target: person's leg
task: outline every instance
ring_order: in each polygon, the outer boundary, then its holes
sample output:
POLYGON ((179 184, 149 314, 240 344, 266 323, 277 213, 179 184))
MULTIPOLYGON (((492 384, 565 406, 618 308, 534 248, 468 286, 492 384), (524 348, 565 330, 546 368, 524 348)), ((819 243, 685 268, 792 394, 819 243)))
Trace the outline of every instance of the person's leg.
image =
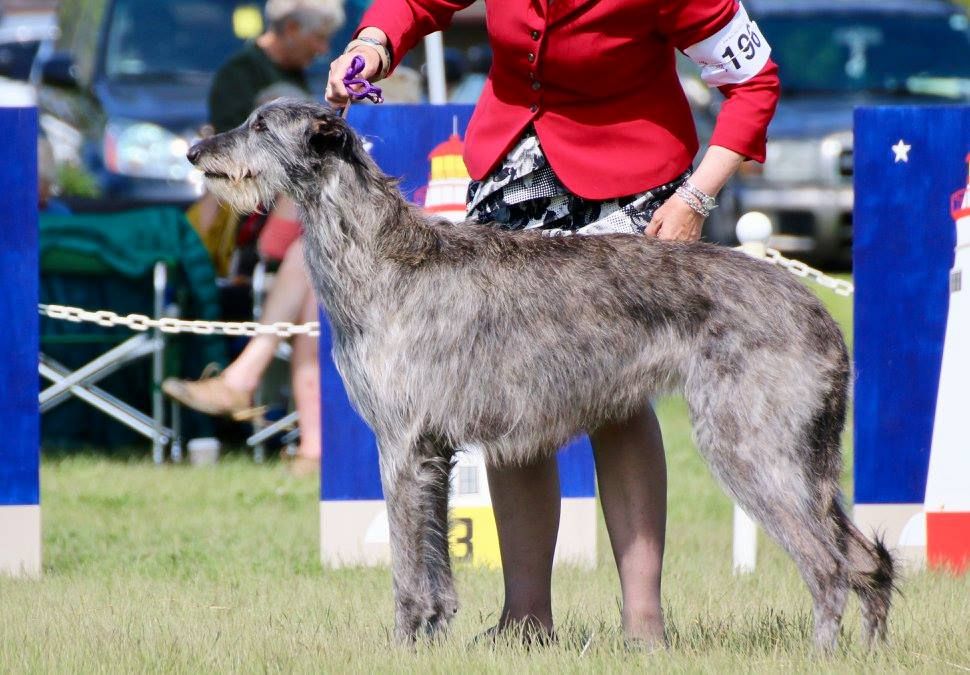
MULTIPOLYGON (((273 335, 253 336, 238 357, 224 369, 218 377, 189 381, 173 378, 166 379, 162 386, 163 391, 186 406, 213 415, 241 415, 250 410, 253 395, 266 369, 273 360, 280 337, 273 335)), ((297 240, 289 248, 281 264, 266 302, 261 322, 265 324, 279 322, 294 322, 298 320, 312 292, 303 259, 302 240, 297 240)))
POLYGON ((489 487, 498 533, 504 581, 505 601, 497 629, 501 630, 519 623, 527 630, 541 629, 545 634, 553 631, 551 600, 551 576, 560 515, 560 491, 557 459, 553 456, 532 465, 521 467, 487 467, 489 487))
MULTIPOLYGON (((294 338, 291 365, 291 381, 296 410, 299 414, 300 444, 297 456, 307 460, 319 461, 321 448, 321 437, 320 378, 318 348, 318 338, 303 335, 294 338)), ((300 321, 304 323, 317 320, 318 310, 315 296, 310 292, 306 298, 300 321)))
MULTIPOLYGON (((273 285, 268 294, 260 322, 266 324, 281 322, 296 322, 301 315, 308 298, 312 293, 305 268, 302 239, 298 239, 288 248, 275 277, 273 285)), ((252 337, 240 354, 223 372, 223 378, 230 388, 252 394, 256 389, 264 372, 272 361, 280 338, 274 335, 260 335, 252 337)))
POLYGON ((665 645, 664 624, 661 603, 661 577, 665 537, 666 511, 666 468, 663 444, 658 422, 650 405, 628 419, 605 425, 590 435, 594 450, 600 498, 621 583, 623 605, 622 620, 625 634, 631 639, 644 641, 652 645, 665 645))

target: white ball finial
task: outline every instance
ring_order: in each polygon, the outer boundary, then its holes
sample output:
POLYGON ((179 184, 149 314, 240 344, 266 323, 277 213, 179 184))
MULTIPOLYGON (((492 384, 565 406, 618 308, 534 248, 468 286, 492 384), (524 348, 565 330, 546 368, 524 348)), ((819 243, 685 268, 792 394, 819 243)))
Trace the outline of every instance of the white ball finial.
POLYGON ((756 211, 752 211, 744 214, 739 218, 736 227, 736 234, 739 242, 743 244, 752 243, 758 243, 766 245, 772 233, 772 226, 770 218, 766 214, 756 211))

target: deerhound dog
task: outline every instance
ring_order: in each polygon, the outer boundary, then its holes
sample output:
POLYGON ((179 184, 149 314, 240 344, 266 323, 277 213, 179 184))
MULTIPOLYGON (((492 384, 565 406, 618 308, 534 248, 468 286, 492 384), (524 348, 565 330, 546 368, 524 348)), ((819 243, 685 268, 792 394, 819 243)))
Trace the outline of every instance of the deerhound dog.
POLYGON ((332 326, 334 359, 353 403, 376 433, 390 528, 396 636, 404 642, 445 628, 457 610, 447 536, 449 472, 457 448, 477 444, 492 465, 524 464, 553 453, 576 435, 631 415, 653 396, 679 389, 687 400, 698 449, 725 490, 792 556, 813 598, 816 644, 825 651, 834 648, 849 588, 860 596, 866 641, 884 638, 893 585, 893 561, 882 543, 867 539, 846 516, 839 491, 841 438, 850 376, 847 352, 839 328, 817 299, 786 272, 740 252, 704 243, 674 243, 636 235, 547 237, 533 231, 512 232, 470 223, 458 226, 426 215, 403 198, 394 181, 381 172, 353 131, 332 109, 313 103, 279 99, 257 109, 241 127, 199 142, 187 154, 214 193, 240 212, 254 211, 283 192, 302 207, 308 270, 332 326))

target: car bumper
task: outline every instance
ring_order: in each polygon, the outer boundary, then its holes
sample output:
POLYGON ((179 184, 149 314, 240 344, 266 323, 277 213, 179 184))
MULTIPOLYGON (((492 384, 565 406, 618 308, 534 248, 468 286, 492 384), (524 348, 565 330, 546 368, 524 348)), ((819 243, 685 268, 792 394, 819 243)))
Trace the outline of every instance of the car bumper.
POLYGON ((146 206, 157 204, 172 204, 187 205, 197 200, 203 193, 203 185, 201 181, 164 180, 134 177, 105 172, 101 175, 102 195, 103 200, 146 206))
POLYGON ((100 193, 95 197, 70 197, 63 199, 74 212, 111 212, 156 206, 173 206, 184 209, 199 199, 204 190, 201 183, 196 184, 184 181, 172 181, 136 178, 111 174, 100 174, 99 179, 100 193))
POLYGON ((828 261, 849 262, 851 258, 853 193, 851 186, 819 187, 742 187, 737 195, 740 214, 755 211, 763 213, 771 220, 773 233, 769 245, 783 252, 828 261))

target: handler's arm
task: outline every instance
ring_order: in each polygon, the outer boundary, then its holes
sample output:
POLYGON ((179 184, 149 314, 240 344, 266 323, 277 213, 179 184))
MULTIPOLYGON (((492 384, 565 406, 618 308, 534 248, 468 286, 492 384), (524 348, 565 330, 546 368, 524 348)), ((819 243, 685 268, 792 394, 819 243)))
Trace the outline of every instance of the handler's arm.
MULTIPOLYGON (((690 180, 693 185, 708 195, 716 196, 744 160, 749 159, 761 162, 765 160, 767 128, 777 105, 780 89, 777 66, 770 58, 770 45, 736 0, 670 0, 661 16, 665 32, 673 43, 701 67, 701 76, 709 85, 717 87, 725 96, 707 152, 690 180)), ((646 232, 667 239, 695 240, 700 237, 703 218, 675 196, 656 212, 646 232)))
MULTIPOLYGON (((390 72, 396 67, 407 52, 424 36, 448 27, 455 12, 470 5, 474 0, 376 0, 364 15, 354 38, 370 38, 378 41, 386 47, 390 56, 390 72)), ((380 52, 378 48, 360 42, 349 52, 332 61, 326 95, 328 101, 338 107, 347 104, 348 96, 343 81, 343 77, 351 63, 354 54, 362 56, 366 64, 361 76, 372 81, 381 69, 380 52)))
MULTIPOLYGON (((704 218, 675 194, 655 212, 645 234, 669 240, 694 241, 698 240, 701 234, 704 218)), ((706 194, 716 196, 746 158, 739 153, 724 147, 712 145, 704 155, 703 159, 690 179, 691 183, 706 194)))

